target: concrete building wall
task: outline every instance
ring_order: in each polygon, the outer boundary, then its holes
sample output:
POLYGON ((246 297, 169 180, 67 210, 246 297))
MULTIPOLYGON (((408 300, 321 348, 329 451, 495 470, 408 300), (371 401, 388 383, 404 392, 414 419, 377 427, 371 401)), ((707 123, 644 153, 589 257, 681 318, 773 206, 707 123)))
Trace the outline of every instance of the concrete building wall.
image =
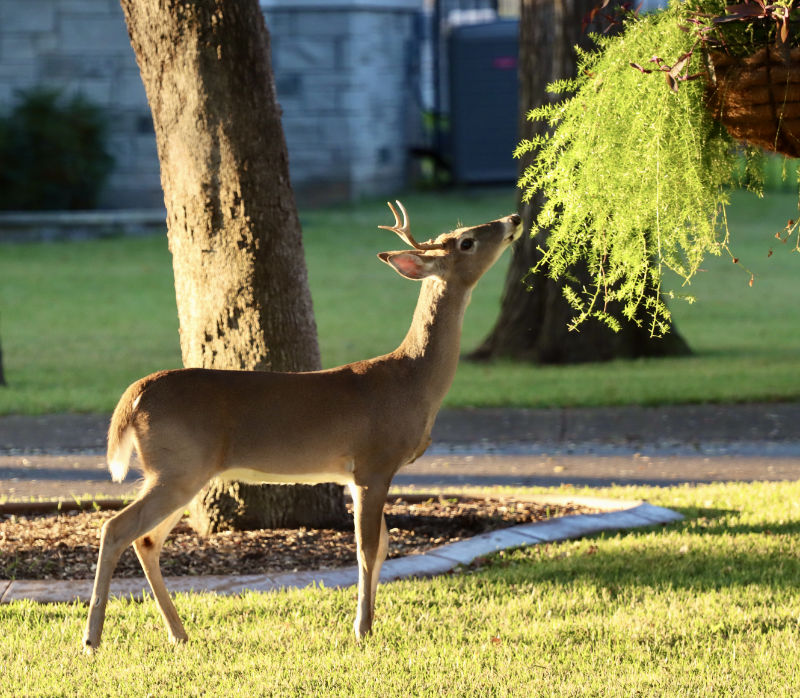
POLYGON ((283 125, 289 149, 293 183, 299 195, 320 200, 352 199, 364 196, 392 193, 405 185, 408 168, 408 147, 418 133, 420 113, 413 96, 418 79, 413 67, 419 50, 414 30, 416 14, 422 10, 421 0, 301 0, 295 1, 261 0, 272 39, 272 52, 277 94, 283 110, 283 125))
MULTIPOLYGON (((410 97, 413 88, 414 18, 422 6, 422 0, 353 0, 349 2, 326 0, 261 0, 272 40, 273 62, 278 99, 283 109, 283 124, 289 150, 292 180, 299 197, 315 201, 347 200, 369 195, 390 194, 406 184, 408 146, 417 122, 410 97)), ((106 109, 110 122, 110 146, 116 167, 100 202, 104 208, 163 207, 155 141, 150 114, 118 0, 0 0, 0 109, 7 109, 14 101, 15 91, 40 86, 61 88, 65 94, 81 93, 106 109)))

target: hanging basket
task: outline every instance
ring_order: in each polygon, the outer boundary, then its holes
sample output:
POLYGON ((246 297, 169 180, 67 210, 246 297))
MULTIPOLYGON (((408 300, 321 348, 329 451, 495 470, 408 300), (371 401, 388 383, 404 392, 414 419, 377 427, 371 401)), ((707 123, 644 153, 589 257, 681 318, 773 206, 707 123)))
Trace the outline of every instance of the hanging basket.
POLYGON ((790 49, 771 47, 763 47, 750 56, 738 58, 722 53, 710 52, 708 56, 709 72, 708 107, 713 117, 722 123, 733 137, 790 157, 800 157, 800 48, 790 49))

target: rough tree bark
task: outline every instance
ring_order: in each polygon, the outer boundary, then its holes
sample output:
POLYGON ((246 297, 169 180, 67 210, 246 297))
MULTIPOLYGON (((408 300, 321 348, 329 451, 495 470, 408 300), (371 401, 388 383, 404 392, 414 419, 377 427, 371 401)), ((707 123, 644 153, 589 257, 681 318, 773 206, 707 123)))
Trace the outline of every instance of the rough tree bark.
MULTIPOLYGON (((183 363, 188 367, 292 371, 319 369, 320 361, 298 216, 289 178, 288 156, 275 95, 268 34, 257 0, 121 0, 122 7, 153 117, 167 214, 169 247, 172 251, 183 363)), ((345 515, 341 486, 256 486, 214 481, 193 504, 193 523, 202 533, 227 528, 328 525, 345 515)))
MULTIPOLYGON (((567 326, 575 313, 562 296, 562 284, 538 275, 532 293, 522 281, 541 256, 536 247, 546 244, 546 236, 539 234, 536 239, 526 237, 515 246, 506 279, 500 313, 493 329, 470 358, 482 360, 502 357, 539 363, 571 363, 651 356, 686 354, 690 349, 674 328, 662 339, 650 338, 648 330, 626 320, 618 313, 623 329, 615 333, 596 320, 588 320, 576 331, 568 331, 567 326)), ((554 80, 575 75, 576 59, 573 48, 576 44, 587 45, 587 38, 581 22, 591 9, 600 4, 599 0, 522 0, 520 25, 520 133, 523 138, 531 138, 542 125, 529 122, 525 117, 528 112, 554 97, 546 92, 546 85, 554 80)), ((519 204, 525 227, 529 228, 541 205, 541 198, 534 198, 530 204, 519 204)))

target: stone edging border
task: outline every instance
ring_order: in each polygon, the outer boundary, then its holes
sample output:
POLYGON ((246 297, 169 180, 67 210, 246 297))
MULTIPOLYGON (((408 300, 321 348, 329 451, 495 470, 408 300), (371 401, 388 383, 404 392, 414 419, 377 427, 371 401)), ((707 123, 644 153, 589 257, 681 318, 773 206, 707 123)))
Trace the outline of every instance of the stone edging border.
MULTIPOLYGON (((502 529, 478 535, 463 541, 446 544, 419 554, 387 560, 382 567, 380 579, 385 582, 414 577, 429 577, 447 573, 460 565, 467 565, 479 557, 510 548, 577 538, 605 531, 621 530, 675 522, 685 518, 677 512, 640 501, 626 501, 587 497, 572 497, 557 495, 525 497, 542 503, 563 504, 568 502, 603 510, 602 513, 570 515, 502 529)), ((268 592, 291 588, 302 588, 314 585, 333 589, 357 585, 358 571, 356 566, 343 568, 270 575, 228 575, 168 577, 164 579, 171 592, 194 592, 227 595, 239 594, 249 591, 268 592)), ((93 580, 0 580, 0 603, 23 600, 45 603, 89 601, 93 580)), ((112 579, 111 596, 139 599, 150 595, 148 583, 142 578, 112 579)))

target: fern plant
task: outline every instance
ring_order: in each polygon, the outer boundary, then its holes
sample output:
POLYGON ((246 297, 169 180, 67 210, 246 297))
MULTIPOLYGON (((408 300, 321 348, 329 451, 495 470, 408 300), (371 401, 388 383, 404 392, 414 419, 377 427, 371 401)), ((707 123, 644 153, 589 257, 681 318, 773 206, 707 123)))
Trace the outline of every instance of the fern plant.
MULTIPOLYGON (((698 40, 697 10, 674 0, 665 11, 627 18, 622 32, 614 36, 593 36, 597 49, 579 53, 578 78, 551 84, 550 91, 570 94, 560 102, 545 105, 527 114, 530 120, 547 122, 548 132, 520 143, 514 155, 536 154, 519 181, 525 202, 541 191, 545 202, 533 224, 532 234, 548 231, 542 258, 533 271, 568 280, 577 264, 587 265, 592 283, 587 287, 566 283, 563 291, 576 312, 572 328, 592 316, 618 329, 618 320, 609 314, 609 302, 618 301, 624 316, 640 324, 647 321, 652 335, 662 335, 668 330, 670 313, 662 298, 662 277, 668 268, 688 283, 706 254, 719 254, 727 249, 728 235, 725 211, 730 189, 739 183, 739 152, 723 127, 711 119, 704 106, 704 81, 686 79, 704 74, 702 51, 693 51, 698 40)), ((759 151, 747 151, 748 172, 758 172, 759 151)))

